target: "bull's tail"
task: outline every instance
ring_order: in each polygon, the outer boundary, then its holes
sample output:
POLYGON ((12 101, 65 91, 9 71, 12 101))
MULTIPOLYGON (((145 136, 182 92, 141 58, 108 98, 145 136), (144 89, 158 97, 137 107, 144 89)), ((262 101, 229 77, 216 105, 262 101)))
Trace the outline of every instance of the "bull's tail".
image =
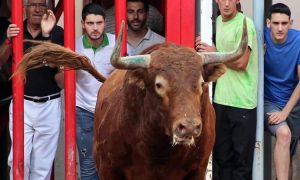
POLYGON ((65 67, 76 70, 81 69, 87 71, 97 79, 101 82, 104 82, 106 78, 97 71, 86 56, 79 55, 71 50, 59 45, 48 42, 26 40, 24 41, 32 43, 37 45, 31 48, 30 48, 28 52, 24 55, 21 61, 18 65, 15 72, 14 72, 13 76, 18 74, 26 80, 26 73, 28 70, 37 68, 45 66, 54 67, 60 68, 65 67))

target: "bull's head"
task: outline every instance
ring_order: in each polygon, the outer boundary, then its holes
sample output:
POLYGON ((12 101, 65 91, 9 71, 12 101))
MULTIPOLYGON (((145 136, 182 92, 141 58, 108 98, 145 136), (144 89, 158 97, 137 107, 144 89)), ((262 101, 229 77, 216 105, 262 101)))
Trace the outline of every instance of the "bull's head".
MULTIPOLYGON (((202 128, 202 120, 206 117, 201 117, 201 112, 204 107, 201 106, 201 100, 203 92, 203 85, 208 84, 204 82, 203 71, 204 65, 218 64, 239 59, 244 53, 246 51, 248 38, 247 33, 246 21, 244 18, 243 35, 239 47, 236 51, 225 53, 196 53, 193 49, 175 45, 173 44, 167 44, 163 45, 146 55, 131 56, 125 57, 120 57, 120 45, 122 37, 122 28, 119 34, 117 42, 110 62, 118 69, 132 69, 143 68, 147 74, 147 78, 152 77, 150 81, 151 92, 154 92, 161 101, 161 104, 168 109, 168 116, 171 120, 165 129, 166 134, 172 137, 174 145, 178 144, 193 145, 196 138, 200 136, 202 128)), ((216 78, 207 77, 204 79, 216 80, 216 78)))

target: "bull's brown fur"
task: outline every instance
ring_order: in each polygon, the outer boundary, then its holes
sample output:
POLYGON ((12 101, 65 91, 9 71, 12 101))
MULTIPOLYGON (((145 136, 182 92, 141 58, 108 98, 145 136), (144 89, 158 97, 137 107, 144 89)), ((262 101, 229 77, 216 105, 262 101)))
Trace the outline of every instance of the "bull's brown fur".
POLYGON ((207 86, 198 87, 196 82, 202 75, 203 70, 200 56, 191 49, 169 44, 153 47, 159 51, 150 50, 146 53, 152 52, 150 68, 146 69, 139 69, 127 71, 121 70, 115 71, 102 86, 99 92, 95 115, 94 134, 94 155, 98 172, 102 179, 138 179, 148 180, 156 179, 169 180, 196 179, 203 180, 205 174, 209 156, 214 143, 215 134, 214 130, 215 122, 215 115, 208 96, 207 86), (172 146, 172 123, 177 116, 182 116, 183 112, 201 114, 202 126, 202 131, 201 136, 195 139, 195 146, 178 145, 172 146), (168 95, 170 102, 167 106, 162 102, 162 98, 155 93, 154 84, 154 80, 157 75, 162 75, 167 79, 172 88, 168 95), (198 93, 198 88, 202 88, 202 94, 198 93))

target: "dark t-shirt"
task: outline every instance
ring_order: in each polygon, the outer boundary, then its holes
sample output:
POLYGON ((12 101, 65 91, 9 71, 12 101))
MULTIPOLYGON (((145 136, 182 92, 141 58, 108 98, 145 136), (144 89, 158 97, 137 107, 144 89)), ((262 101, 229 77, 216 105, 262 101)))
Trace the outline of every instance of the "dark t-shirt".
MULTIPOLYGON (((11 80, 9 80, 10 75, 11 77, 11 57, 10 57, 6 64, 3 65, 0 69, 0 100, 6 99, 7 98, 11 96, 12 92, 12 84, 11 80)), ((7 36, 6 37, 6 32, 8 27, 10 23, 6 17, 0 17, 0 44, 4 43, 5 40, 7 36)))
MULTIPOLYGON (((58 71, 57 68, 43 67, 35 69, 31 70, 30 69, 27 73, 26 82, 24 88, 24 94, 30 96, 45 96, 57 93, 61 90, 58 86, 55 80, 55 75, 58 71)), ((51 42, 58 44, 63 45, 63 41, 64 39, 63 34, 63 30, 60 26, 55 26, 52 31, 50 37, 51 42)), ((44 40, 41 33, 35 38, 34 39, 28 31, 27 32, 26 20, 24 23, 24 39, 43 40, 44 40)), ((26 42, 25 44, 24 42, 24 53, 26 53, 26 50, 33 46, 32 45, 31 43, 26 42)))

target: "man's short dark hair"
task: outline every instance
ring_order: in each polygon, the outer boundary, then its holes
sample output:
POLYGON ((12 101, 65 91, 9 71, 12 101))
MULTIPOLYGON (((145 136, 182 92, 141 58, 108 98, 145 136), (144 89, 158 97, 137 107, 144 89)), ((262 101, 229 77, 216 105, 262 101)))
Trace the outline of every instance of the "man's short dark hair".
POLYGON ((82 20, 84 21, 88 15, 92 14, 96 15, 100 15, 103 16, 104 20, 106 17, 104 8, 103 8, 98 4, 94 3, 90 3, 86 5, 85 5, 82 11, 82 20))
POLYGON ((277 4, 273 4, 270 8, 269 10, 269 14, 268 18, 271 19, 271 15, 275 13, 287 14, 285 15, 289 16, 289 18, 291 17, 291 13, 290 8, 286 5, 282 3, 275 3, 277 4))
POLYGON ((127 2, 142 2, 144 5, 146 11, 148 12, 149 10, 149 5, 148 0, 127 0, 127 2))

